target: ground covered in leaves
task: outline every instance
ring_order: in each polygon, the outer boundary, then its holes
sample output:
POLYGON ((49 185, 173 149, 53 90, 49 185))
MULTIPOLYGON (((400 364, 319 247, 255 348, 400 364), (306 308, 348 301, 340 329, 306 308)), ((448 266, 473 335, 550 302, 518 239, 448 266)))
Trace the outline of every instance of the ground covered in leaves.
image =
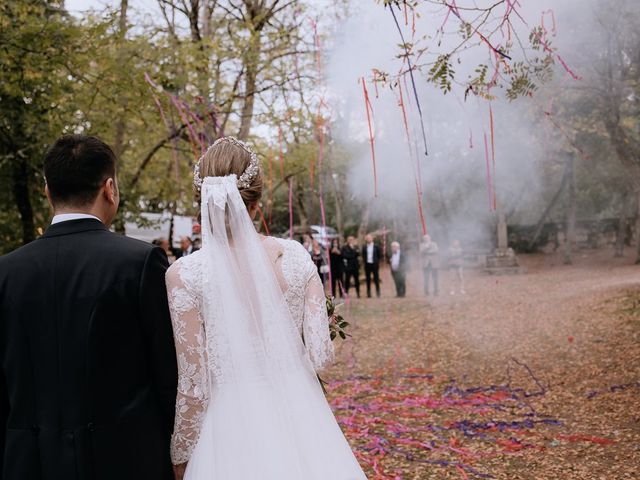
POLYGON ((580 255, 573 266, 565 266, 557 256, 530 255, 520 258, 529 271, 526 275, 494 277, 471 271, 468 275, 467 295, 450 296, 445 274, 441 296, 430 300, 421 295, 418 271, 409 278, 408 298, 394 299, 391 277, 384 271, 383 299, 352 299, 341 311, 350 322, 352 338, 338 345, 338 362, 324 374, 334 411, 369 479, 589 479, 640 479, 640 267, 632 264, 631 258, 612 259, 608 252, 587 252, 580 255))

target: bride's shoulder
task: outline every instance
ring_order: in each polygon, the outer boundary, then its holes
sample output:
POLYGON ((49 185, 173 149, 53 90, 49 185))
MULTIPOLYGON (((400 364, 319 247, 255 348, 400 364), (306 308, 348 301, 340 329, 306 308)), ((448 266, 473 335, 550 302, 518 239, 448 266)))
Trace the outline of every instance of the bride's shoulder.
POLYGON ((267 237, 269 242, 273 242, 279 245, 283 252, 283 255, 288 256, 304 259, 309 258, 310 261, 310 256, 302 244, 294 240, 274 237, 267 237))
POLYGON ((285 276, 293 279, 293 283, 299 283, 303 286, 312 275, 316 273, 317 269, 311 258, 311 256, 304 246, 299 242, 294 240, 271 237, 273 242, 277 242, 282 252, 282 259, 283 257, 282 268, 285 276))
POLYGON ((177 283, 182 283, 186 285, 194 285, 198 283, 202 271, 201 266, 202 264, 200 260, 201 255, 201 251, 199 250, 189 255, 179 258, 171 265, 169 267, 166 273, 166 279, 173 280, 177 283))

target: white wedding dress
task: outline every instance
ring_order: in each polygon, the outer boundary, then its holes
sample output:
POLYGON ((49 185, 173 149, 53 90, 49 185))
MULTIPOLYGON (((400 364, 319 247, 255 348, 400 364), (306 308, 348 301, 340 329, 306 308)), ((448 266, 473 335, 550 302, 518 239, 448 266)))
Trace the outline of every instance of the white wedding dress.
POLYGON ((167 273, 167 285, 178 358, 179 378, 175 427, 171 447, 172 461, 177 464, 188 462, 185 480, 360 480, 366 478, 339 427, 324 396, 314 372, 333 359, 323 287, 309 255, 298 242, 259 236, 255 230, 237 189, 235 176, 205 178, 202 188, 202 215, 203 249, 175 262, 167 273))

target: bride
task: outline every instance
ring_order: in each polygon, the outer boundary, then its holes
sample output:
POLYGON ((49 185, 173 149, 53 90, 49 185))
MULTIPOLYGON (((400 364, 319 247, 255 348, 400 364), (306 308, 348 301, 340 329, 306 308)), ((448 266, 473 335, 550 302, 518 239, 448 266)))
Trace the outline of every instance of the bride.
POLYGON ((252 223, 262 191, 262 174, 257 157, 247 145, 231 137, 224 137, 215 142, 198 161, 194 174, 194 188, 201 205, 202 249, 175 262, 168 270, 166 279, 179 366, 179 382, 171 453, 177 477, 189 480, 359 480, 365 478, 329 407, 315 373, 332 360, 333 352, 330 338, 323 286, 308 253, 298 242, 260 236, 252 223))

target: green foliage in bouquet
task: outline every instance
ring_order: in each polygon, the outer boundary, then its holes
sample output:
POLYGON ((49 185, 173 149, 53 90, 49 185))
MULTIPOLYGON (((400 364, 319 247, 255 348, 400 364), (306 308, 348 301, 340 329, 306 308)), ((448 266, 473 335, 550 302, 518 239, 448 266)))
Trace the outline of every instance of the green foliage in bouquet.
MULTIPOLYGON (((335 304, 333 297, 326 295, 326 303, 327 313, 329 320, 330 337, 333 342, 338 337, 345 341, 350 335, 344 330, 350 325, 342 316, 337 313, 338 305, 335 304)), ((326 386, 327 384, 317 373, 316 375, 325 395, 327 394, 326 386)))
POLYGON ((345 330, 350 324, 339 314, 337 312, 337 306, 334 301, 333 297, 326 295, 326 303, 327 313, 329 320, 330 337, 332 341, 339 337, 344 341, 349 335, 345 330))

